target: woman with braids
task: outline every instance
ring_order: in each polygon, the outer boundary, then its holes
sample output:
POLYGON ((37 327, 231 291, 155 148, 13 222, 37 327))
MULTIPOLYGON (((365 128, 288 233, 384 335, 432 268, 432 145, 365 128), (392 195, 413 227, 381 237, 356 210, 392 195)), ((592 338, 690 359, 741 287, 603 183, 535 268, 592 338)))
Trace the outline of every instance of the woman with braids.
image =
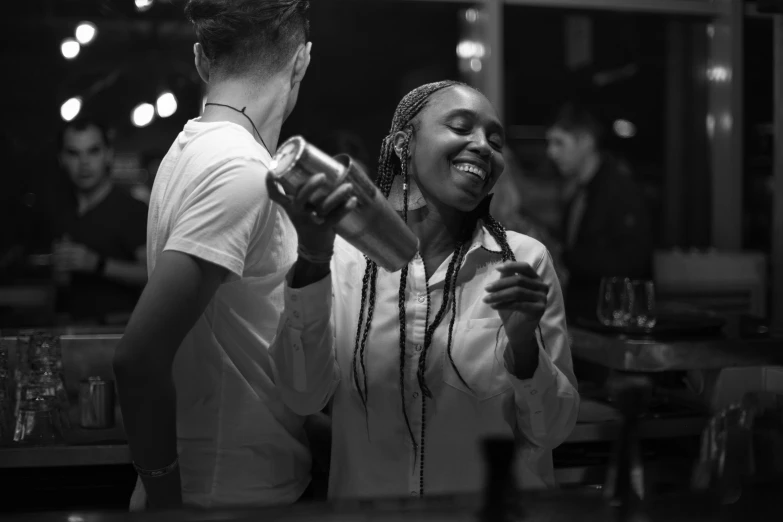
POLYGON ((270 195, 287 210, 299 233, 298 259, 287 278, 284 312, 272 350, 276 382, 287 406, 301 415, 332 407, 332 445, 329 496, 333 498, 441 494, 479 491, 483 483, 482 438, 495 435, 514 437, 520 444, 516 475, 523 488, 554 485, 551 451, 567 437, 575 423, 579 401, 568 343, 561 292, 549 253, 537 240, 504 230, 489 213, 489 193, 503 170, 503 130, 493 107, 482 94, 463 84, 448 81, 424 85, 407 94, 399 104, 379 158, 377 183, 419 238, 419 253, 404 269, 390 274, 333 233, 331 225, 357 203, 347 182, 324 197, 318 193, 326 178, 317 174, 287 202, 269 177, 270 195))

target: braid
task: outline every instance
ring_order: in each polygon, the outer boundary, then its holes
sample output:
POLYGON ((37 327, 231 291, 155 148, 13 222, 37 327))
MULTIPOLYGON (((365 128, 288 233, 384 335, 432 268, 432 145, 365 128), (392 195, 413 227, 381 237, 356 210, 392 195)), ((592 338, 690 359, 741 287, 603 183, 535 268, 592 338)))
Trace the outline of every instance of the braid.
POLYGON ((425 332, 425 339, 422 354, 419 360, 419 364, 417 376, 423 394, 432 399, 431 393, 425 381, 426 359, 429 346, 431 345, 434 332, 442 321, 450 302, 455 300, 455 287, 456 275, 459 271, 460 254, 464 249, 465 242, 459 242, 454 253, 448 267, 444 282, 443 297, 441 306, 432 322, 425 332))
MULTIPOLYGON (((467 250, 461 246, 467 243, 462 243, 457 249, 446 277, 448 283, 444 287, 444 304, 450 288, 452 294, 448 297, 451 301, 452 315, 449 326, 447 346, 447 355, 450 363, 462 383, 471 391, 471 388, 461 375, 452 357, 452 350, 453 330, 457 313, 456 304, 456 291, 459 268, 452 273, 452 268, 455 264, 460 268, 467 250)), ((487 204, 485 214, 479 217, 494 238, 501 247, 501 253, 503 261, 515 260, 515 256, 509 245, 505 228, 493 217, 489 213, 487 204)), ((468 219, 464 231, 464 237, 469 238, 472 234, 476 223, 475 219, 468 219)))
MULTIPOLYGON (((453 330, 457 314, 456 299, 456 291, 459 269, 467 252, 467 248, 461 246, 455 254, 457 270, 454 271, 452 278, 451 286, 453 289, 451 299, 452 316, 449 325, 447 345, 447 355, 451 365, 460 380, 468 389, 472 391, 471 387, 466 382, 459 371, 452 357, 452 350, 453 330)), ((444 288, 444 296, 445 294, 445 286, 444 288)), ((448 273, 446 278, 449 278, 448 273)))
POLYGON ((357 359, 356 357, 359 350, 362 328, 362 320, 366 303, 370 277, 371 273, 371 267, 368 262, 363 279, 359 314, 360 314, 359 320, 357 326, 356 338, 352 363, 352 371, 355 384, 366 411, 366 398, 359 383, 357 368, 357 359))
POLYGON ((505 227, 500 223, 487 211, 481 218, 485 226, 493 237, 501 247, 503 261, 516 261, 515 256, 509 245, 505 227))
MULTIPOLYGON (((404 201, 403 218, 407 223, 407 192, 409 179, 408 170, 409 144, 414 131, 414 119, 426 105, 431 96, 440 90, 464 83, 453 81, 442 81, 421 86, 408 93, 400 102, 395 112, 389 132, 382 143, 378 161, 377 176, 375 182, 383 196, 388 198, 396 176, 401 176, 403 181, 404 201), (399 159, 394 152, 394 143, 396 136, 402 130, 406 135, 402 144, 399 159)), ((364 274, 359 315, 356 334, 352 365, 354 381, 367 414, 368 391, 365 358, 366 347, 374 310, 378 268, 376 263, 367 258, 367 267, 364 274), (364 387, 360 386, 357 366, 361 366, 364 387), (362 325, 366 304, 368 308, 363 330, 362 325)), ((458 265, 464 256, 464 251, 461 256, 457 254, 450 265, 447 280, 448 288, 444 288, 444 301, 433 323, 425 333, 425 344, 419 364, 417 377, 423 394, 431 399, 432 395, 424 379, 427 349, 432 340, 433 334, 446 312, 450 296, 453 301, 458 265)), ((405 292, 407 285, 408 270, 406 266, 401 272, 399 296, 400 343, 400 381, 403 415, 414 446, 418 446, 411 427, 405 403, 404 381, 406 332, 405 315, 405 292)), ((458 250, 466 250, 459 246, 458 250)))

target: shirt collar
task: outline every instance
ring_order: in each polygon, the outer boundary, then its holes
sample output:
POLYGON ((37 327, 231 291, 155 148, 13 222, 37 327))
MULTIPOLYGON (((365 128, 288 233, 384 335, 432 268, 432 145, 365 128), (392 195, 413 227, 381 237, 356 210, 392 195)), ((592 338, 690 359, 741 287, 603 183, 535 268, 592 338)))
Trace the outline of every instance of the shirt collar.
POLYGON ((498 254, 502 254, 502 248, 500 245, 487 228, 486 228, 480 220, 476 225, 476 229, 474 232, 471 246, 466 255, 469 255, 478 248, 482 248, 492 253, 498 254))
MULTIPOLYGON (((502 255, 502 248, 485 226, 479 221, 476 226, 471 242, 471 244, 463 259, 461 269, 476 255, 489 254, 498 256, 502 255)), ((450 256, 432 276, 429 281, 430 286, 443 282, 447 271, 447 267, 452 258, 450 256)))

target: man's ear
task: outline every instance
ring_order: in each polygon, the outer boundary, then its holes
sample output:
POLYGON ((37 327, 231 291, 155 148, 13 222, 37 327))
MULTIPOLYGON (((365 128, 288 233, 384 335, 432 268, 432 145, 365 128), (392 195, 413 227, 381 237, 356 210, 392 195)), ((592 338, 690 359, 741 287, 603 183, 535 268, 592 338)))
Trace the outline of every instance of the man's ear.
POLYGON ((194 60, 195 66, 200 77, 205 83, 209 83, 210 73, 210 61, 204 51, 203 46, 199 43, 195 43, 193 48, 194 54, 194 60))
POLYGON ((295 55, 295 59, 293 69, 292 86, 302 82, 305 76, 310 63, 311 57, 312 42, 307 42, 306 44, 300 45, 295 55))

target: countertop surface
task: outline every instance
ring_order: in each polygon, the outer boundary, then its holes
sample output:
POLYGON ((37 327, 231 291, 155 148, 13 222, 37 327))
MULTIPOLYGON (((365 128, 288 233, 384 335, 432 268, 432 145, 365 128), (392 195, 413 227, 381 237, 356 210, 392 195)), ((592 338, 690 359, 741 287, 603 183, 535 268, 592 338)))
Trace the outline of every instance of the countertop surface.
POLYGON ((426 521, 461 521, 498 520, 536 522, 599 522, 629 520, 637 522, 723 521, 764 522, 775 519, 771 510, 780 507, 774 492, 745 494, 737 504, 724 506, 712 499, 691 494, 674 495, 650 498, 628 518, 620 517, 617 508, 610 507, 596 490, 521 492, 517 496, 519 503, 518 514, 509 518, 480 517, 481 496, 467 495, 421 499, 390 499, 384 500, 329 503, 313 502, 284 507, 261 509, 254 511, 187 511, 131 514, 123 512, 90 513, 86 512, 47 513, 10 516, 5 520, 33 522, 103 522, 136 521, 140 522, 273 521, 403 521, 407 522, 426 521))
POLYGON ((636 372, 654 372, 692 370, 716 370, 726 368, 777 365, 783 365, 783 338, 773 337, 752 337, 746 338, 728 335, 658 339, 635 338, 621 335, 612 335, 576 326, 569 326, 569 334, 572 339, 572 353, 574 357, 616 370, 636 372))

